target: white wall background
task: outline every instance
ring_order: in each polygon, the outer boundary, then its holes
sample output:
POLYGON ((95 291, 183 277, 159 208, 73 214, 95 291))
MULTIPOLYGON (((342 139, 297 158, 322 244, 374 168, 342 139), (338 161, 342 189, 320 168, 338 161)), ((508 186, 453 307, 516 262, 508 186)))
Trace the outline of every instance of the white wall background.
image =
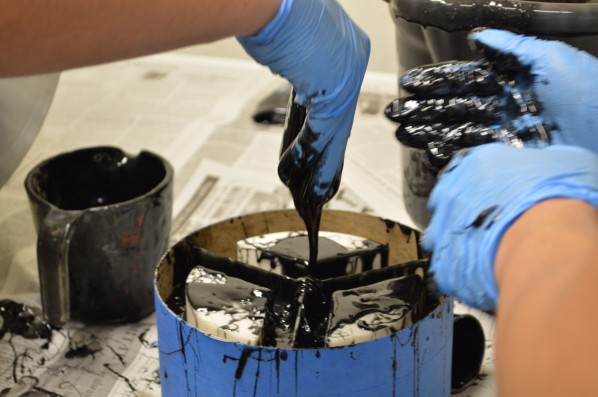
MULTIPOLYGON (((396 73, 398 69, 395 45, 395 36, 394 25, 391 17, 388 4, 382 0, 339 0, 347 12, 362 29, 367 32, 371 39, 372 49, 368 70, 396 73)), ((178 51, 186 53, 235 58, 249 58, 237 42, 231 38, 208 44, 184 48, 178 51)))

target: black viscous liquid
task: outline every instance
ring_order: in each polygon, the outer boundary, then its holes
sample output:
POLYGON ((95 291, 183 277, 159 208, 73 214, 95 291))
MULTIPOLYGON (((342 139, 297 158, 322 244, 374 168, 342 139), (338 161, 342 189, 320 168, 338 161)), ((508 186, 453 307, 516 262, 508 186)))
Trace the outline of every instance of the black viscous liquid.
MULTIPOLYGON (((331 196, 317 196, 311 186, 314 169, 314 157, 317 153, 310 140, 317 135, 306 122, 306 108, 294 103, 295 94, 293 90, 290 100, 284 129, 278 173, 281 179, 291 191, 296 209, 303 220, 307 231, 307 245, 304 236, 292 236, 278 241, 271 249, 261 252, 260 259, 269 259, 280 264, 283 270, 281 275, 223 257, 214 256, 201 249, 193 250, 199 257, 186 259, 210 270, 221 271, 234 283, 223 289, 223 293, 216 301, 210 297, 219 294, 219 284, 205 290, 201 298, 195 294, 193 307, 197 309, 212 307, 217 310, 234 305, 233 301, 242 298, 230 293, 238 283, 229 277, 236 277, 267 291, 264 311, 256 307, 256 312, 264 313, 261 340, 261 346, 285 348, 323 348, 330 331, 330 318, 334 315, 333 331, 340 324, 346 325, 354 323, 366 329, 369 325, 359 323, 365 315, 375 312, 383 315, 408 307, 414 322, 420 318, 420 310, 410 310, 415 307, 423 307, 424 294, 416 291, 424 291, 422 275, 408 279, 417 284, 414 288, 397 279, 399 266, 388 266, 388 248, 374 242, 367 243, 365 249, 354 252, 330 240, 319 238, 320 221, 324 204, 331 196), (371 293, 369 305, 359 306, 359 289, 348 292, 342 310, 333 310, 333 295, 336 291, 363 287, 371 293), (360 256, 362 269, 347 268, 350 257, 360 256), (299 138, 303 153, 295 159, 292 151, 299 138), (378 299, 372 288, 391 292, 378 299), (376 286, 368 289, 366 285, 388 279, 384 286, 376 286), (380 269, 373 269, 374 259, 380 257, 380 269), (299 135, 304 128, 305 135, 299 135), (202 304, 201 299, 209 300, 202 304), (308 251, 306 262, 306 247, 308 251)), ((340 182, 340 172, 333 182, 332 191, 336 191, 340 182)), ((420 266, 411 266, 400 271, 409 273, 420 266)), ((181 303, 171 302, 180 307, 181 303)))
POLYGON ((315 262, 311 262, 311 247, 308 236, 302 235, 297 235, 282 239, 266 250, 261 251, 259 260, 266 259, 270 260, 272 269, 280 267, 283 275, 294 278, 310 277, 322 280, 356 273, 373 269, 375 265, 379 267, 388 262, 388 247, 370 240, 362 240, 363 246, 350 250, 342 245, 326 237, 317 237, 317 257, 315 262))
MULTIPOLYGON (((366 248, 350 251, 344 247, 329 241, 321 244, 328 249, 329 261, 317 264, 320 273, 332 277, 321 279, 308 275, 293 277, 278 274, 231 259, 210 254, 203 249, 194 249, 187 259, 192 263, 199 264, 204 271, 219 279, 210 284, 200 282, 187 284, 187 295, 193 308, 201 310, 229 311, 234 315, 236 308, 243 307, 243 312, 264 321, 260 331, 256 329, 254 335, 260 332, 260 345, 282 348, 318 348, 326 346, 328 336, 342 322, 342 326, 355 324, 362 329, 369 329, 362 319, 371 313, 380 313, 380 318, 389 317, 397 318, 397 312, 403 310, 414 323, 421 315, 425 297, 412 288, 415 281, 419 292, 423 290, 423 275, 427 269, 427 261, 417 261, 395 266, 388 266, 387 247, 373 242, 366 243, 366 248), (361 269, 347 268, 347 259, 358 256, 362 264, 361 269), (334 304, 339 301, 332 296, 346 290, 353 290, 340 300, 345 303, 340 306, 334 304), (359 291, 369 292, 368 303, 360 306, 359 291), (379 258, 379 268, 372 269, 373 257, 379 258), (419 275, 404 282, 403 276, 419 275), (328 272, 325 268, 330 265, 333 270, 328 272), (385 282, 383 286, 373 284, 385 282)), ((287 255, 288 267, 298 269, 305 265, 307 246, 304 236, 292 236, 280 240, 274 247, 287 255), (293 264, 291 256, 303 257, 293 264)), ((263 254, 272 260, 279 260, 276 252, 268 251, 263 254)), ((175 310, 182 314, 182 302, 171 301, 175 310)), ((235 319, 223 328, 235 331, 235 319)))
POLYGON ((254 322, 251 331, 254 335, 258 335, 261 331, 256 324, 256 321, 263 320, 266 301, 271 293, 269 289, 236 277, 230 277, 223 273, 209 270, 200 266, 193 270, 197 278, 188 282, 186 288, 187 298, 192 307, 210 311, 221 311, 230 316, 231 320, 220 328, 231 331, 237 331, 239 327, 238 321, 248 319, 254 322))
POLYGON ((279 241, 267 251, 262 252, 261 258, 267 258, 274 262, 280 263, 282 267, 282 274, 295 278, 304 277, 309 275, 313 275, 319 278, 327 278, 343 274, 348 261, 339 260, 339 256, 347 252, 347 249, 341 245, 329 239, 315 236, 317 239, 316 248, 317 246, 316 259, 311 258, 313 243, 308 232, 308 236, 296 236, 285 238, 279 241))
POLYGON ((196 306, 200 304, 208 310, 217 310, 230 309, 233 314, 236 306, 231 304, 231 302, 241 302, 243 307, 250 312, 258 313, 265 305, 266 298, 269 294, 269 290, 247 281, 234 277, 229 277, 223 273, 211 271, 201 267, 204 274, 203 278, 218 278, 217 282, 205 282, 199 283, 189 282, 187 285, 187 295, 192 305, 196 306))
POLYGON ((32 177, 31 181, 33 190, 47 201, 64 210, 80 210, 92 207, 109 205, 126 201, 145 194, 160 183, 165 178, 165 169, 160 160, 146 152, 142 152, 137 156, 130 156, 119 149, 108 147, 86 149, 60 156, 46 162, 32 177))
POLYGON ((308 277, 294 281, 290 287, 279 285, 272 289, 272 295, 267 304, 262 335, 262 345, 283 348, 315 348, 324 346, 327 323, 330 310, 330 302, 324 294, 322 288, 322 281, 308 277))
POLYGON ((423 303, 422 294, 424 293, 421 278, 415 275, 394 279, 390 279, 367 285, 363 285, 356 288, 334 291, 333 296, 333 309, 330 317, 329 328, 329 333, 333 333, 337 329, 347 325, 355 324, 362 329, 373 332, 390 327, 402 320, 407 325, 414 323, 421 314, 423 303), (369 313, 377 315, 376 321, 363 321, 369 313))
POLYGON ((47 323, 29 306, 15 302, 11 300, 4 299, 0 301, 0 316, 2 320, 0 324, 0 339, 7 333, 18 335, 28 339, 45 339, 50 340, 53 328, 47 323))
MULTIPOLYGON (((313 193, 309 184, 312 176, 312 168, 305 164, 296 164, 292 158, 283 162, 283 156, 286 151, 291 149, 301 130, 305 128, 306 137, 315 136, 315 132, 310 130, 309 125, 305 122, 307 114, 306 108, 294 102, 295 94, 293 89, 289 102, 287 119, 285 123, 281 151, 281 160, 278 171, 281 179, 291 191, 296 209, 304 221, 309 239, 309 267, 315 266, 318 256, 318 241, 319 227, 323 206, 327 200, 322 197, 316 197, 313 193)), ((309 146, 309 138, 302 147, 305 152, 302 157, 307 158, 316 153, 313 148, 309 146)), ((333 182, 338 186, 339 180, 333 182)))

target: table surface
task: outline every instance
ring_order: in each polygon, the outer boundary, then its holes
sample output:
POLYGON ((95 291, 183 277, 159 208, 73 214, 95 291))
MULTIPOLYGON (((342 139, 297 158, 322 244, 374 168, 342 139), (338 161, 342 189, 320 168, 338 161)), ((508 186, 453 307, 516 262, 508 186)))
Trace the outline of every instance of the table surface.
MULTIPOLYGON (((276 171, 282 126, 254 123, 252 116, 261 100, 275 91, 288 89, 285 82, 262 66, 246 61, 166 53, 158 55, 74 70, 62 73, 50 110, 35 141, 20 165, 0 191, 0 299, 8 299, 27 304, 36 309, 40 308, 36 258, 36 235, 23 185, 26 174, 38 162, 58 153, 88 146, 115 145, 134 155, 142 149, 159 153, 171 162, 175 170, 172 244, 199 227, 233 216, 260 211, 293 207, 291 196, 279 180, 276 171)), ((61 396, 160 396, 154 317, 150 316, 139 323, 109 327, 87 326, 73 322, 53 334, 50 341, 26 339, 6 333, 0 341, 0 390, 11 389, 15 396, 30 390, 61 396), (100 349, 84 357, 68 358, 66 352, 92 342, 100 349)), ((396 96, 397 75, 369 72, 364 81, 349 145, 340 190, 329 207, 382 216, 412 226, 411 221, 402 204, 399 146, 394 137, 395 124, 383 118, 384 107, 396 96)), ((457 304, 456 313, 469 312, 478 317, 486 332, 487 346, 482 370, 477 380, 457 396, 494 396, 493 359, 494 318, 457 304)))

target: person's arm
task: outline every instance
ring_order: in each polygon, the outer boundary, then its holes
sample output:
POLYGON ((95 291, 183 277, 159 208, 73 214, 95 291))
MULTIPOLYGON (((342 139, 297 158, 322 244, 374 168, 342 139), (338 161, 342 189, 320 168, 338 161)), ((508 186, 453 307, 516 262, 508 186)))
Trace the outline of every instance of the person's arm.
POLYGON ((336 0, 155 0, 148 2, 129 0, 93 0, 87 1, 63 0, 56 2, 26 0, 9 3, 2 0, 5 6, 0 16, 0 77, 50 72, 149 54, 235 35, 246 52, 256 61, 290 82, 296 94, 294 102, 306 108, 306 120, 301 130, 280 156, 279 175, 285 184, 292 188, 294 199, 315 207, 324 204, 334 196, 340 183, 345 151, 352 125, 361 85, 366 71, 370 49, 369 36, 359 28, 336 0))
POLYGON ((212 41, 231 36, 245 36, 255 34, 277 14, 282 0, 174 0, 137 1, 133 0, 92 0, 83 2, 76 0, 63 0, 56 2, 37 0, 10 1, 2 0, 0 19, 0 77, 43 73, 134 57, 212 41))
POLYGON ((598 211, 590 204, 579 200, 552 199, 537 204, 522 215, 505 233, 496 255, 495 270, 500 296, 497 313, 496 357, 497 384, 500 395, 512 397, 523 396, 598 396, 598 383, 595 378, 596 360, 598 353, 598 317, 595 310, 598 296, 598 211))
POLYGON ((431 253, 431 268, 440 290, 457 297, 464 303, 484 310, 496 312, 496 371, 499 396, 509 397, 598 396, 598 384, 594 378, 598 348, 598 319, 595 308, 598 294, 598 156, 589 150, 570 146, 556 145, 541 149, 523 148, 519 149, 496 143, 480 146, 455 156, 441 175, 430 199, 431 221, 424 235, 423 247, 431 253))

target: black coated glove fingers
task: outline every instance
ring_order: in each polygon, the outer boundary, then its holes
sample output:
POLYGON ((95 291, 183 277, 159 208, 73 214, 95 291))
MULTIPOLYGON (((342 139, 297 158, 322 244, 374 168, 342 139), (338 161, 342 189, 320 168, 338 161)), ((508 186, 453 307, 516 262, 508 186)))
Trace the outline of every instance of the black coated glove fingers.
POLYGON ((396 131, 396 136, 399 141, 407 146, 418 149, 430 149, 430 143, 435 148, 442 148, 444 154, 444 147, 448 145, 450 150, 458 150, 487 143, 494 142, 499 139, 499 134, 497 129, 489 127, 482 123, 467 122, 460 124, 445 124, 441 123, 400 126, 396 131))
POLYGON ((482 124, 470 123, 466 123, 462 125, 450 127, 443 129, 443 133, 439 134, 438 138, 428 142, 426 149, 430 163, 439 168, 444 167, 450 160, 454 154, 468 148, 501 140, 503 135, 508 133, 507 131, 491 128, 482 124))
POLYGON ((468 121, 483 121, 490 123, 495 120, 505 111, 504 106, 504 101, 497 95, 482 97, 477 96, 459 97, 422 98, 415 96, 395 99, 386 107, 385 112, 386 117, 396 122, 403 124, 428 124, 444 122, 445 123, 460 123, 468 121))
POLYGON ((410 124, 399 127, 396 131, 396 136, 399 141, 407 146, 418 149, 425 149, 428 153, 433 164, 437 166, 443 166, 450 158, 454 151, 494 142, 502 142, 515 147, 521 147, 530 142, 544 141, 549 143, 549 135, 552 128, 536 120, 525 121, 527 120, 521 118, 513 120, 505 127, 495 125, 489 126, 483 123, 467 122, 460 124, 446 124, 442 123, 426 124, 410 124))
POLYGON ((447 165, 454 153, 458 153, 461 148, 452 144, 439 141, 437 142, 430 142, 426 150, 427 155, 429 160, 431 164, 440 169, 447 165))
POLYGON ((490 64, 485 60, 478 61, 458 62, 454 61, 438 64, 429 65, 415 68, 410 70, 401 76, 400 83, 401 87, 411 93, 421 96, 438 96, 449 95, 453 96, 476 95, 483 96, 498 93, 501 89, 500 78, 492 69, 490 64))
POLYGON ((540 105, 536 98, 528 81, 523 81, 520 83, 513 80, 504 85, 505 96, 507 99, 506 111, 510 114, 515 115, 528 114, 535 115, 539 113, 540 109, 540 105))
POLYGON ((503 142, 515 146, 522 146, 524 141, 536 132, 523 128, 519 131, 496 127, 488 126, 482 123, 467 122, 462 124, 446 124, 438 123, 430 125, 414 125, 400 126, 396 132, 397 139, 405 145, 413 148, 426 150, 430 161, 435 166, 441 168, 450 160, 454 152, 492 142, 503 142))
POLYGON ((495 141, 496 130, 479 123, 467 122, 462 124, 446 124, 442 123, 428 124, 418 124, 401 126, 397 129, 395 134, 398 140, 407 146, 418 149, 427 149, 429 142, 439 142, 450 143, 455 146, 464 147, 476 146, 480 144, 487 143, 495 141))
POLYGON ((513 76, 519 74, 529 74, 530 68, 529 66, 523 65, 515 55, 511 53, 491 47, 477 40, 469 39, 470 48, 477 54, 481 55, 489 61, 492 69, 496 71, 497 73, 509 76, 513 76))

